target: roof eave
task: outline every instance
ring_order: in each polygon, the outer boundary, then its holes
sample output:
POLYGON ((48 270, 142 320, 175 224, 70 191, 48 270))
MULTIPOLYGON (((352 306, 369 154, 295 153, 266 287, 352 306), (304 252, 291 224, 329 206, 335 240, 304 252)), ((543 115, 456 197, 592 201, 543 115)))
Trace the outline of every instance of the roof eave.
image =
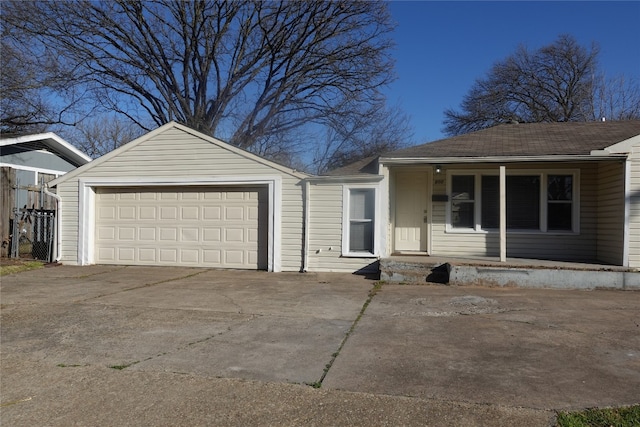
POLYGON ((360 174, 358 175, 334 175, 312 176, 307 177, 305 181, 320 183, 324 182, 329 183, 352 182, 358 183, 359 182, 365 182, 380 181, 385 177, 381 175, 369 174, 360 174))
POLYGON ((626 154, 616 154, 608 153, 604 154, 591 152, 594 154, 576 155, 560 155, 538 156, 497 156, 475 157, 457 157, 453 156, 443 157, 387 157, 380 158, 380 163, 391 165, 435 163, 490 163, 513 162, 561 162, 584 161, 590 161, 617 158, 626 158, 626 154))
POLYGON ((87 155, 63 139, 53 132, 48 132, 46 133, 26 135, 17 137, 4 139, 0 140, 0 146, 6 146, 32 142, 41 142, 54 152, 58 153, 62 156, 72 160, 77 166, 81 166, 92 161, 91 157, 87 155))

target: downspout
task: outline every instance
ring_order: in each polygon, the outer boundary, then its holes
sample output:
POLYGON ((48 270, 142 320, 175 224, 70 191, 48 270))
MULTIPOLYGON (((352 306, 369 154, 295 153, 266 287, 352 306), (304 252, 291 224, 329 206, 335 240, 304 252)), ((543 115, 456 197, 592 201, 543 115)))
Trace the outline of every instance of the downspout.
POLYGON ((500 164, 499 169, 499 211, 500 223, 499 227, 500 253, 499 252, 500 262, 506 263, 507 247, 506 237, 507 239, 506 229, 506 166, 500 164))
POLYGON ((309 200, 310 184, 308 180, 304 180, 304 197, 303 210, 304 214, 303 219, 303 256, 301 272, 307 272, 308 264, 309 240, 309 200))
POLYGON ((623 164, 624 186, 624 207, 623 240, 622 266, 629 267, 630 232, 630 215, 631 193, 631 162, 628 157, 623 164))
POLYGON ((56 227, 55 231, 56 239, 56 248, 55 255, 56 253, 55 263, 59 262, 61 258, 61 197, 58 195, 49 191, 48 188, 48 183, 46 186, 42 186, 43 192, 49 196, 53 197, 57 202, 56 227))

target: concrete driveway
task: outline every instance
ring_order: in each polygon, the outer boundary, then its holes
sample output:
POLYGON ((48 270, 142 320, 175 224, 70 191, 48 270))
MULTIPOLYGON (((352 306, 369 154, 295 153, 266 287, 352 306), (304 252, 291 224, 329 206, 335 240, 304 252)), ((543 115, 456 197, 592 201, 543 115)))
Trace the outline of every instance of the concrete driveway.
POLYGON ((0 422, 4 425, 502 425, 552 425, 555 410, 632 404, 640 402, 640 293, 628 291, 576 291, 501 289, 465 287, 382 285, 355 275, 248 272, 154 267, 64 266, 4 276, 0 287, 2 372, 0 422))

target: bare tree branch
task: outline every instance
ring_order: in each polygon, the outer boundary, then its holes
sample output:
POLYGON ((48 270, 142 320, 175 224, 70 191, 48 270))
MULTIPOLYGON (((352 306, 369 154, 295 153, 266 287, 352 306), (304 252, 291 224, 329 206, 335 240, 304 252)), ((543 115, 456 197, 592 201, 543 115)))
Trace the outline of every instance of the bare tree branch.
POLYGON ((7 2, 3 7, 11 11, 9 25, 37 40, 62 62, 77 68, 77 77, 71 85, 82 90, 101 108, 125 115, 138 124, 147 126, 150 121, 158 125, 175 120, 208 134, 221 137, 242 148, 262 150, 267 141, 292 142, 286 135, 305 125, 346 116, 381 101, 379 89, 393 79, 389 35, 393 26, 385 3, 374 1, 288 1, 284 2, 204 0, 200 1, 148 0, 60 1, 7 2))

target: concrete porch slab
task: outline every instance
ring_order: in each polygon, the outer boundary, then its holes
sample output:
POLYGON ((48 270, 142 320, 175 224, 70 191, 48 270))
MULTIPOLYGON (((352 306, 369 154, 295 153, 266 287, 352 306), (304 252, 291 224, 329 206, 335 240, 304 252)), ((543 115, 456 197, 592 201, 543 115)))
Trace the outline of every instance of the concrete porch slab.
POLYGON ((601 264, 513 258, 508 258, 505 263, 491 257, 459 258, 399 255, 380 260, 380 274, 381 280, 393 282, 420 283, 437 283, 462 286, 466 285, 571 289, 612 289, 635 290, 640 289, 640 271, 624 267, 601 264))

